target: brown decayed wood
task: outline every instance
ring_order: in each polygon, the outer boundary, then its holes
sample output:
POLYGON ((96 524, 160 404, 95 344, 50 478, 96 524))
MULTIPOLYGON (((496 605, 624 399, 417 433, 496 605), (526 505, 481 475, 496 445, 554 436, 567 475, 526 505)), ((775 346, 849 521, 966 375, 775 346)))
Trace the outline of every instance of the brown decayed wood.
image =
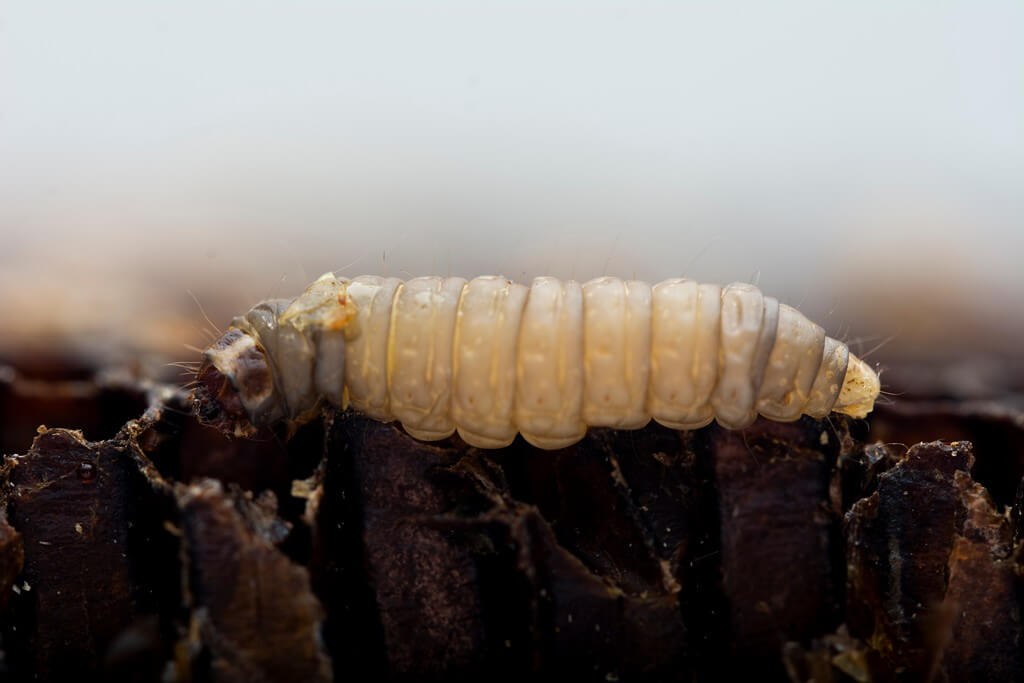
POLYGON ((800 681, 1021 679, 1020 539, 1024 534, 1024 421, 1010 410, 986 404, 905 403, 881 411, 868 423, 850 421, 757 422, 748 430, 679 432, 655 425, 636 432, 595 430, 571 449, 541 453, 519 440, 503 451, 477 451, 455 438, 432 445, 413 440, 398 428, 342 412, 309 425, 286 442, 281 434, 231 440, 194 422, 181 396, 158 403, 119 431, 109 426, 150 390, 143 386, 118 388, 83 375, 80 402, 102 401, 76 418, 63 382, 48 403, 46 387, 0 381, 0 427, 11 456, 4 466, 0 528, 0 597, 7 591, 0 672, 14 680, 103 676, 109 679, 258 680, 376 678, 395 680, 511 680, 556 676, 587 680, 715 680, 731 676, 800 681), (60 424, 86 429, 86 434, 45 428, 32 443, 26 424, 60 424), (29 413, 13 415, 23 398, 29 413))

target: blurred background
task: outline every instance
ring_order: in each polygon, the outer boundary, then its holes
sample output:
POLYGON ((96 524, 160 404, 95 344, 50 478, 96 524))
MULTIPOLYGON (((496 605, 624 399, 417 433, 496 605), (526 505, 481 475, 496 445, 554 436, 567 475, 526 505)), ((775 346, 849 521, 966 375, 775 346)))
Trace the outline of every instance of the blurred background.
POLYGON ((887 341, 872 357, 894 370, 925 362, 939 374, 985 387, 1021 365, 1024 228, 1024 2, 777 3, 201 2, 153 3, 101 0, 86 3, 7 0, 0 9, 0 357, 13 358, 43 349, 150 350, 180 360, 196 358, 184 345, 203 346, 205 323, 192 294, 218 326, 264 297, 295 294, 324 270, 395 275, 498 273, 527 281, 538 273, 584 279, 609 274, 652 280, 684 275, 710 281, 754 280, 863 352, 887 341))

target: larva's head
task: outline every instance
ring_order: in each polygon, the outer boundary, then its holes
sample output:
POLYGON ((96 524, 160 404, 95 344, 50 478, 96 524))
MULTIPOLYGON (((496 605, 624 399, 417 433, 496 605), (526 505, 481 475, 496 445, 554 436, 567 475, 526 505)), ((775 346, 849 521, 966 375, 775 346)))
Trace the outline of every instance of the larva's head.
POLYGON ((197 385, 193 393, 194 411, 201 422, 212 425, 226 433, 238 436, 253 436, 257 430, 259 407, 273 404, 274 386, 273 377, 265 352, 248 333, 233 327, 205 350, 197 377, 197 385))
POLYGON ((880 381, 877 373, 865 362, 851 353, 843 385, 832 410, 856 418, 864 418, 873 410, 874 404, 880 392, 880 381))
POLYGON ((195 411, 200 420, 230 434, 250 437, 260 428, 286 418, 294 422, 302 422, 316 414, 321 398, 327 398, 337 405, 341 403, 341 376, 344 366, 344 333, 357 314, 355 305, 347 294, 347 282, 327 273, 314 282, 299 296, 292 300, 269 300, 260 303, 233 321, 231 329, 205 351, 193 396, 195 411))

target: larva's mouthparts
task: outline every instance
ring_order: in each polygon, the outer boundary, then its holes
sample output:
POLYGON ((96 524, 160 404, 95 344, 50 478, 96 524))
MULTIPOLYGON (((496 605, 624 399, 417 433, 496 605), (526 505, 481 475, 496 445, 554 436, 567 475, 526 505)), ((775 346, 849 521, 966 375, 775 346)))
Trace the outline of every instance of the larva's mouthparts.
POLYGON ((250 335, 233 327, 205 351, 203 360, 197 375, 198 385, 194 392, 194 411, 201 422, 211 425, 226 433, 241 437, 255 436, 259 422, 260 408, 271 401, 274 389, 272 373, 264 350, 258 346, 250 335))

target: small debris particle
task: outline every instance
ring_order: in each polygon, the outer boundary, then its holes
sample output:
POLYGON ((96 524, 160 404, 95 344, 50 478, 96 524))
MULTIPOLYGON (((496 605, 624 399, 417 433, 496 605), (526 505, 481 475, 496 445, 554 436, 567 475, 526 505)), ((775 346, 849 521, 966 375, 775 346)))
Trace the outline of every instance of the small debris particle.
POLYGON ((96 473, 96 467, 91 463, 87 462, 83 462, 78 465, 77 474, 78 478, 84 483, 90 483, 95 479, 96 473))
POLYGON ((311 498, 315 487, 314 477, 310 477, 306 479, 297 479, 292 481, 291 486, 291 496, 296 498, 305 499, 311 498))

